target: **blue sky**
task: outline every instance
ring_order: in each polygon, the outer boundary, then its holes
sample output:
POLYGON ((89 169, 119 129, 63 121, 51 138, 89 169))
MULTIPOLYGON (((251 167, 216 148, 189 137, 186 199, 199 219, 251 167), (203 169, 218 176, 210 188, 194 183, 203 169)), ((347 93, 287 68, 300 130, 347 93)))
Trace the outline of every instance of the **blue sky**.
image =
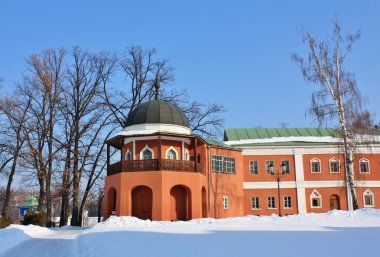
POLYGON ((138 45, 145 47, 156 47, 161 58, 168 58, 176 68, 176 88, 186 88, 192 98, 205 102, 216 102, 224 104, 227 111, 225 115, 225 127, 278 127, 280 122, 286 122, 292 127, 305 127, 316 126, 311 117, 305 116, 313 88, 305 83, 298 68, 290 59, 290 55, 293 51, 304 55, 307 49, 297 32, 302 29, 318 33, 320 38, 326 38, 331 34, 334 17, 338 16, 344 33, 362 31, 362 38, 355 46, 346 64, 348 69, 356 74, 357 81, 362 94, 368 97, 368 108, 377 114, 376 121, 380 121, 380 28, 380 1, 333 1, 329 0, 313 1, 181 1, 54 1, 30 0, 20 1, 1 1, 0 8, 0 77, 4 77, 6 86, 10 86, 20 78, 20 74, 25 68, 24 61, 27 56, 48 47, 68 47, 76 45, 92 50, 122 50, 125 46, 138 45))

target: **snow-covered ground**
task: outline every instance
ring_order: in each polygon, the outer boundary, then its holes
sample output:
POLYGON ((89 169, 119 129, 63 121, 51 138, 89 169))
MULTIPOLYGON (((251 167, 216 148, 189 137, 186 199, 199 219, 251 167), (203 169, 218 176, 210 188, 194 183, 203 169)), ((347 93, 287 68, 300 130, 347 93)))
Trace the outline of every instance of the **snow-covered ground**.
POLYGON ((5 229, 0 230, 0 256, 13 256, 17 257, 36 256, 71 256, 75 257, 86 256, 98 257, 119 256, 176 256, 207 256, 211 257, 236 256, 293 256, 309 257, 316 256, 380 256, 379 244, 380 234, 380 210, 364 209, 353 212, 335 211, 324 214, 308 214, 283 217, 273 216, 266 217, 248 216, 239 218, 221 219, 199 219, 186 222, 157 222, 145 221, 130 217, 113 217, 88 229, 80 229, 69 227, 57 229, 49 229, 36 226, 27 226, 13 225, 5 229))

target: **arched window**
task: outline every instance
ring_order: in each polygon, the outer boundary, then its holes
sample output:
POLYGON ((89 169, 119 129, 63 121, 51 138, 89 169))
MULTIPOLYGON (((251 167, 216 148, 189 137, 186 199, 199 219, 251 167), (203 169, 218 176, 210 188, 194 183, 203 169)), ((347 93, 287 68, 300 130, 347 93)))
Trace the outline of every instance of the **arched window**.
POLYGON ((131 153, 129 149, 127 149, 125 156, 125 160, 130 161, 128 160, 132 160, 132 158, 131 153))
POLYGON ((143 160, 153 159, 154 157, 153 150, 146 145, 141 151, 140 154, 140 159, 143 160))
POLYGON ((317 190, 314 190, 310 196, 311 208, 322 208, 322 198, 320 194, 317 190))
POLYGON ((319 159, 315 158, 313 158, 310 162, 311 173, 321 173, 321 164, 319 159))
POLYGON ((185 160, 189 161, 190 160, 190 156, 188 151, 186 148, 185 153, 185 160))
POLYGON ((374 195, 372 191, 368 189, 363 193, 363 199, 364 207, 374 207, 374 195))
POLYGON ((171 147, 167 149, 166 154, 166 159, 175 160, 177 160, 177 156, 178 156, 177 152, 171 145, 171 147))
POLYGON ((330 173, 339 173, 340 171, 340 164, 339 159, 335 158, 333 158, 329 160, 329 163, 330 173))
POLYGON ((367 159, 363 159, 365 158, 359 160, 359 169, 360 173, 369 173, 370 171, 369 160, 367 159))

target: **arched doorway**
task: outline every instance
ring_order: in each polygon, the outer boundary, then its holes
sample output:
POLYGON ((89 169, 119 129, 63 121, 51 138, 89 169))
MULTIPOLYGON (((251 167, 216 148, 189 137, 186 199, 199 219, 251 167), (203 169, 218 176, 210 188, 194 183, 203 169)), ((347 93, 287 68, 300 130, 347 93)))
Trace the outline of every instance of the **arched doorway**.
POLYGON ((206 218, 207 216, 207 198, 206 191, 205 187, 202 187, 202 218, 206 218))
POLYGON ((116 214, 116 207, 117 193, 115 188, 111 187, 108 191, 107 198, 107 208, 108 208, 107 212, 107 216, 114 215, 116 214))
POLYGON ((339 196, 337 195, 331 195, 330 198, 330 210, 340 210, 340 203, 339 196))
POLYGON ((173 187, 170 191, 170 216, 171 220, 187 220, 191 219, 191 195, 190 190, 186 188, 183 186, 178 185, 173 187))
POLYGON ((132 216, 145 220, 147 219, 152 220, 152 199, 153 194, 151 189, 149 187, 145 186, 137 186, 132 192, 132 216))

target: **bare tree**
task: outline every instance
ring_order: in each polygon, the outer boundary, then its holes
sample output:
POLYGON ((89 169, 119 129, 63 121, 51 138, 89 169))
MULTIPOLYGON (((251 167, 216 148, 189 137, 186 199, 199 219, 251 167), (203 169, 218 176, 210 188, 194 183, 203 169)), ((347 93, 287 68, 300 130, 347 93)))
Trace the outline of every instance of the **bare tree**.
POLYGON ((354 186, 353 167, 354 151, 360 131, 358 128, 368 128, 371 124, 371 120, 369 112, 364 109, 363 104, 364 99, 359 92, 354 75, 345 69, 344 64, 349 53, 351 52, 353 44, 360 38, 360 32, 343 37, 341 34, 341 28, 339 22, 335 20, 334 27, 334 32, 331 40, 319 41, 316 35, 309 33, 303 33, 303 41, 308 45, 309 51, 308 57, 305 59, 296 54, 292 54, 292 60, 296 62, 301 69, 302 75, 306 81, 317 85, 318 90, 312 94, 311 106, 309 112, 318 120, 319 125, 328 120, 337 120, 339 124, 345 158, 346 176, 346 183, 352 199, 352 204, 354 209, 358 209, 358 202, 354 186))
MULTIPOLYGON (((110 110, 104 107, 100 102, 102 101, 100 97, 102 90, 102 85, 108 82, 112 74, 115 61, 113 57, 107 53, 93 54, 83 50, 78 47, 74 47, 71 53, 72 61, 72 65, 68 65, 67 72, 67 80, 68 84, 64 93, 65 102, 62 113, 65 115, 65 119, 69 121, 70 127, 69 131, 70 138, 67 151, 69 156, 72 154, 72 214, 71 225, 76 226, 81 226, 81 217, 79 201, 82 175, 92 160, 94 168, 90 169, 90 173, 96 173, 99 158, 93 157, 93 150, 95 147, 98 151, 95 156, 101 155, 102 149, 96 147, 111 114, 106 113, 110 110)), ((62 177, 67 179, 67 173, 62 177)), ((69 169, 66 163, 65 170, 69 169)))
POLYGON ((9 139, 1 143, 0 148, 1 153, 7 152, 6 156, 1 163, 0 172, 6 167, 8 163, 11 163, 11 166, 7 175, 8 179, 7 186, 5 192, 5 197, 1 215, 7 217, 13 178, 16 172, 16 168, 18 164, 21 152, 23 146, 25 141, 25 137, 23 135, 23 125, 26 119, 29 106, 29 103, 24 110, 18 105, 18 101, 16 96, 14 97, 5 97, 0 100, 0 115, 7 119, 6 125, 2 128, 6 128, 6 130, 2 132, 2 139, 9 139))
POLYGON ((223 124, 223 120, 219 115, 225 111, 222 105, 214 103, 206 105, 197 101, 191 101, 186 90, 177 90, 169 87, 175 81, 174 68, 166 59, 158 59, 156 49, 146 49, 136 46, 132 46, 125 51, 119 58, 118 63, 124 75, 127 86, 122 92, 114 92, 104 85, 104 97, 105 103, 112 113, 116 124, 123 128, 129 114, 138 104, 153 99, 155 94, 154 85, 157 81, 160 85, 161 99, 171 102, 175 104, 182 109, 187 116, 191 127, 194 133, 204 136, 211 137, 216 137, 220 135, 223 124))
POLYGON ((66 52, 63 49, 47 49, 38 54, 31 55, 27 60, 28 71, 26 74, 22 83, 18 85, 18 93, 22 98, 19 104, 25 104, 30 103, 27 120, 24 125, 24 132, 28 145, 29 150, 28 157, 29 162, 36 172, 40 189, 38 210, 43 210, 46 203, 46 211, 47 227, 51 226, 52 199, 51 192, 51 183, 53 172, 54 161, 59 150, 54 145, 54 141, 58 119, 57 108, 60 94, 62 91, 62 82, 64 77, 63 68, 63 60, 66 52))

